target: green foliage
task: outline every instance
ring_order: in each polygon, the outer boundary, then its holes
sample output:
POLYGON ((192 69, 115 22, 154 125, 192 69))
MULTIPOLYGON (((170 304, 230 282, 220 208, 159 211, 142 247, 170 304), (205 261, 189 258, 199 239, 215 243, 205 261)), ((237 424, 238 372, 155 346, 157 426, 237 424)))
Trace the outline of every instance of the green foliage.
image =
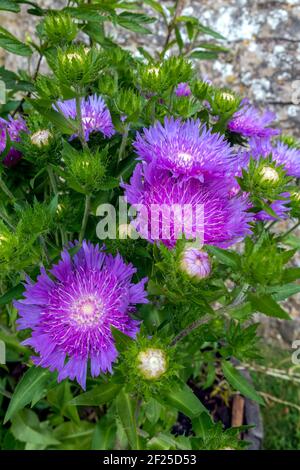
MULTIPOLYGON (((220 132, 235 150, 235 144, 248 146, 248 139, 227 130, 228 122, 241 105, 241 97, 228 88, 218 88, 198 78, 196 60, 211 60, 231 52, 222 45, 223 36, 192 16, 181 15, 178 9, 153 0, 143 2, 109 1, 70 2, 60 10, 43 9, 34 2, 0 1, 0 10, 18 14, 22 3, 39 20, 34 37, 22 42, 4 28, 0 27, 0 47, 29 61, 34 51, 38 58, 36 67, 14 72, 0 66, 0 79, 4 84, 5 104, 0 104, 0 117, 23 116, 29 132, 22 132, 18 141, 7 135, 3 158, 13 149, 22 152, 22 157, 15 167, 0 166, 0 339, 6 345, 6 363, 0 368, 0 414, 4 424, 0 431, 0 448, 9 450, 80 449, 86 450, 139 449, 154 450, 243 449, 248 445, 240 438, 246 427, 225 429, 209 411, 212 401, 217 407, 220 399, 227 405, 235 392, 264 405, 262 396, 241 372, 244 362, 252 364, 260 360, 257 326, 253 321, 255 311, 284 321, 289 318, 280 302, 299 292, 300 268, 295 266, 293 257, 300 248, 299 240, 289 232, 272 234, 273 223, 253 221, 250 234, 241 244, 230 249, 208 245, 200 248, 209 256, 210 270, 205 278, 198 279, 188 274, 183 265, 183 253, 192 241, 182 239, 172 251, 162 244, 151 244, 131 231, 132 238, 124 238, 124 232, 132 229, 119 220, 115 240, 105 240, 107 253, 121 256, 135 267, 134 282, 147 276, 149 304, 129 313, 142 324, 140 333, 133 339, 111 326, 112 341, 119 352, 111 373, 94 378, 88 372, 87 389, 83 392, 75 382, 66 379, 58 383, 56 372, 33 365, 30 358, 31 350, 21 342, 29 336, 29 331, 17 332, 17 311, 12 302, 23 297, 25 279, 35 281, 43 265, 48 269, 58 262, 63 247, 74 255, 80 247, 75 241, 84 237, 94 243, 98 242, 96 229, 99 204, 112 204, 119 216, 123 183, 129 181, 136 164, 136 154, 132 145, 137 133, 166 117, 199 119, 215 132, 220 132), (109 109, 116 132, 109 140, 99 132, 91 133, 88 141, 84 140, 80 118, 80 100, 99 93, 109 109), (119 44, 118 32, 124 30, 147 35, 155 31, 158 17, 166 31, 166 38, 153 54, 141 46, 135 55, 119 44), (77 119, 67 119, 55 106, 57 100, 76 99, 77 119), (187 83, 191 90, 190 96, 177 96, 176 89, 181 82, 187 83), (183 435, 176 435, 182 413, 189 421, 183 435), (42 74, 40 67, 46 59, 51 73, 42 74), (106 35, 112 25, 117 34, 113 37, 106 35), (201 399, 206 392, 209 400, 201 399)), ((238 179, 241 197, 249 197, 249 210, 255 213, 265 211, 274 219, 276 215, 269 205, 279 198, 288 204, 291 217, 300 218, 299 182, 289 177, 270 157, 252 160, 238 179)), ((278 139, 291 148, 299 149, 299 144, 292 136, 283 136, 278 139)))

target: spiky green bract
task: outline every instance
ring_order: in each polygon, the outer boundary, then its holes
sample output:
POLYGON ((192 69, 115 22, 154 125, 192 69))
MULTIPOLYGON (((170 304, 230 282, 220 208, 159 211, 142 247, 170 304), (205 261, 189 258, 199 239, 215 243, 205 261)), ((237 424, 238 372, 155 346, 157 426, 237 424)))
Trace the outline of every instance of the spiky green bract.
POLYGON ((290 191, 290 199, 291 213, 290 211, 291 217, 292 217, 300 219, 300 191, 299 187, 296 187, 296 188, 290 191))
POLYGON ((245 280, 251 285, 261 287, 271 285, 277 285, 282 282, 284 274, 284 266, 293 256, 295 253, 294 249, 286 251, 279 247, 274 237, 266 232, 263 232, 255 241, 247 237, 245 241, 245 248, 244 253, 241 258, 242 274, 245 280))
POLYGON ((199 101, 206 100, 212 95, 214 89, 212 85, 206 81, 198 80, 191 83, 191 89, 192 93, 199 101))
POLYGON ((138 68, 138 72, 136 79, 137 86, 145 93, 152 93, 156 95, 160 95, 171 87, 172 88, 182 82, 188 82, 192 78, 193 72, 192 66, 190 62, 181 57, 175 57, 173 56, 161 63, 154 63, 146 65, 140 65, 138 68))
POLYGON ((5 277, 11 273, 16 273, 30 266, 33 266, 41 262, 45 255, 41 250, 41 237, 45 237, 53 227, 54 215, 53 207, 36 202, 32 207, 28 205, 19 208, 19 221, 14 230, 10 229, 1 221, 0 224, 0 260, 1 268, 0 277, 5 277))
POLYGON ((43 23, 43 34, 51 45, 62 45, 67 43, 71 43, 75 38, 77 36, 78 30, 77 26, 72 19, 70 15, 64 12, 49 12, 43 23))
POLYGON ((226 116, 226 119, 228 119, 236 112, 239 107, 241 100, 239 96, 230 89, 226 88, 214 88, 212 92, 208 96, 208 100, 211 107, 211 111, 213 115, 217 115, 226 116))
POLYGON ((93 47, 89 48, 84 45, 73 45, 63 48, 58 48, 56 55, 47 55, 47 59, 49 64, 60 84, 67 84, 73 87, 82 89, 95 80, 99 75, 100 71, 104 66, 104 61, 103 56, 99 50, 93 47))
MULTIPOLYGON (((101 150, 96 150, 92 151, 88 149, 78 151, 69 144, 64 142, 62 155, 66 166, 66 178, 70 187, 71 187, 77 191, 86 194, 91 194, 105 188, 109 185, 114 182, 108 175, 107 168, 109 161, 108 146, 101 150)), ((113 185, 117 185, 118 179, 113 185)))
POLYGON ((242 176, 237 179, 240 186, 243 191, 250 193, 252 198, 262 198, 273 201, 279 198, 281 194, 286 192, 288 188, 288 184, 291 182, 291 178, 287 176, 285 170, 283 169, 283 165, 278 165, 273 161, 271 155, 266 158, 262 157, 258 160, 251 158, 247 168, 242 169, 242 176))
POLYGON ((61 143, 61 134, 55 129, 44 119, 37 113, 33 112, 27 119, 27 125, 30 132, 24 136, 20 145, 20 149, 23 155, 23 158, 30 162, 39 169, 44 168, 48 163, 56 164, 60 161, 61 143))
POLYGON ((126 386, 129 391, 133 392, 142 397, 147 398, 160 394, 178 384, 179 378, 179 372, 181 367, 176 360, 176 349, 169 346, 167 340, 160 337, 146 337, 141 334, 135 340, 129 342, 128 347, 121 353, 121 357, 117 367, 124 376, 126 381, 126 386), (150 357, 153 351, 160 357, 163 358, 163 364, 160 373, 155 377, 150 376, 148 370, 143 367, 143 362, 140 361, 144 353, 150 357))
POLYGON ((277 139, 281 142, 286 145, 290 148, 300 149, 300 144, 299 140, 289 135, 282 135, 277 139))
POLYGON ((130 121, 136 122, 139 118, 143 105, 143 101, 142 97, 137 94, 133 89, 122 89, 117 95, 114 101, 116 111, 121 117, 123 119, 127 122, 132 122, 130 121))
POLYGON ((235 427, 224 430, 221 422, 214 423, 209 416, 203 413, 200 417, 192 421, 193 429, 196 437, 192 438, 193 448, 196 450, 241 450, 248 447, 248 443, 245 441, 240 439, 240 433, 249 428, 246 426, 235 427))

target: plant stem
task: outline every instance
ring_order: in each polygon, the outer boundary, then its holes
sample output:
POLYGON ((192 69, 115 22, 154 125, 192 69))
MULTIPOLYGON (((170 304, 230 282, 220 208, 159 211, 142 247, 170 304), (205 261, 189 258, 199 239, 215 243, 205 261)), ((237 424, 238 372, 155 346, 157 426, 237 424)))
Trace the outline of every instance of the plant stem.
POLYGON ((80 140, 83 147, 84 148, 88 148, 88 146, 85 139, 84 130, 82 121, 81 104, 81 98, 78 93, 76 97, 76 114, 78 125, 78 135, 80 140))
POLYGON ((85 208, 83 217, 82 222, 82 224, 79 236, 79 243, 82 243, 84 237, 88 219, 90 209, 91 197, 90 195, 86 195, 85 202, 85 208))
POLYGON ((173 30, 175 26, 177 17, 180 16, 181 12, 183 9, 185 5, 185 0, 176 0, 175 3, 175 9, 173 17, 167 28, 167 34, 164 45, 163 44, 163 49, 161 53, 161 58, 163 59, 168 48, 173 30))
POLYGON ((1 177, 0 180, 0 187, 5 194, 13 201, 15 200, 15 198, 11 191, 9 189, 6 185, 2 179, 1 177))
POLYGON ((125 150, 128 137, 129 130, 129 126, 127 124, 124 129, 124 131, 122 135, 121 145, 120 146, 118 158, 118 162, 120 162, 123 158, 123 157, 125 150))
POLYGON ((189 325, 184 329, 174 338, 170 344, 170 346, 174 346, 176 344, 189 334, 191 332, 197 328, 208 322, 212 319, 211 315, 207 314, 205 316, 198 319, 189 325))
POLYGON ((51 167, 49 165, 47 168, 48 175, 50 180, 50 182, 54 195, 58 195, 58 190, 56 181, 55 176, 51 167))
POLYGON ((281 236, 280 235, 280 240, 283 240, 285 238, 291 233, 300 225, 300 221, 298 221, 295 225, 281 236))

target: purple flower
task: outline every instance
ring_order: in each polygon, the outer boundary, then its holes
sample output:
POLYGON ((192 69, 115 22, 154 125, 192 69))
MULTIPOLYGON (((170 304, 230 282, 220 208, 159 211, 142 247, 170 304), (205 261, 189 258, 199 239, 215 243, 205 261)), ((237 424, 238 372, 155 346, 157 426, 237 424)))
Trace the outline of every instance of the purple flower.
POLYGON ((123 184, 128 202, 137 209, 137 217, 132 223, 140 235, 150 241, 161 241, 171 249, 176 243, 176 241, 183 233, 187 239, 198 238, 206 244, 211 244, 219 246, 229 246, 250 232, 249 223, 253 217, 244 211, 248 208, 248 199, 236 197, 229 198, 228 188, 224 185, 222 180, 212 180, 204 184, 194 178, 186 179, 182 177, 175 179, 171 177, 168 171, 163 171, 152 165, 138 164, 135 169, 129 184, 123 184))
POLYGON ((239 110, 235 113, 231 119, 228 124, 228 129, 232 132, 239 133, 246 137, 270 137, 279 134, 280 131, 276 129, 272 129, 268 126, 275 120, 276 116, 272 111, 266 110, 262 113, 256 108, 250 105, 246 102, 244 102, 239 110))
MULTIPOLYGON (((85 140, 88 141, 89 137, 92 132, 101 132, 106 137, 111 137, 115 132, 110 113, 102 97, 98 96, 95 93, 94 95, 81 99, 81 111, 83 127, 84 128, 85 140)), ((54 107, 54 108, 58 107, 65 117, 75 120, 77 116, 76 105, 76 100, 74 99, 63 101, 58 101, 54 107)))
POLYGON ((182 82, 180 83, 179 83, 175 91, 176 96, 181 97, 186 97, 191 95, 191 90, 188 83, 182 82))
POLYGON ((162 169, 171 171, 174 176, 184 175, 185 178, 196 177, 202 181, 205 178, 227 175, 232 154, 232 151, 230 146, 223 136, 218 133, 213 133, 206 126, 201 124, 200 120, 189 120, 184 122, 179 119, 169 118, 165 118, 163 126, 159 121, 148 129, 144 129, 142 134, 138 133, 135 141, 134 146, 140 159, 148 163, 152 163, 162 169))
POLYGON ((135 312, 137 303, 147 303, 146 294, 144 290, 145 278, 136 284, 132 283, 132 277, 136 270, 132 264, 125 264, 120 254, 115 257, 100 250, 98 246, 84 241, 80 250, 72 259, 67 250, 62 251, 61 260, 50 270, 50 278, 43 267, 35 284, 28 278, 23 300, 13 302, 20 315, 18 322, 19 329, 32 329, 32 335, 23 344, 31 346, 38 355, 33 358, 35 365, 59 371, 58 381, 68 377, 72 380, 76 378, 80 385, 85 388, 88 360, 93 378, 104 372, 112 372, 112 364, 118 355, 110 329, 111 325, 133 338, 139 329, 139 321, 132 319, 130 314, 135 312))
MULTIPOLYGON (((5 150, 7 143, 7 132, 9 137, 12 142, 20 142, 20 132, 28 132, 26 124, 22 117, 14 119, 9 115, 8 121, 0 117, 0 154, 5 150)), ((12 147, 11 147, 2 162, 6 167, 11 167, 15 165, 19 161, 22 156, 21 152, 12 147)))

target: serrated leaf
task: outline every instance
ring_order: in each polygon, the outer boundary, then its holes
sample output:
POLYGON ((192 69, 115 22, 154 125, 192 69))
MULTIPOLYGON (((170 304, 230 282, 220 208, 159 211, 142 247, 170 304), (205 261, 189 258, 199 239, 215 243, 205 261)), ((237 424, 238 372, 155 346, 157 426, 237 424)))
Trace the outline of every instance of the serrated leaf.
POLYGON ((52 433, 48 430, 42 428, 41 424, 35 414, 31 410, 25 409, 14 416, 12 424, 11 431, 15 438, 22 442, 33 444, 37 446, 42 449, 52 445, 58 445, 59 441, 53 437, 52 433))
POLYGON ((251 303, 254 310, 265 314, 271 317, 274 317, 282 319, 290 319, 289 315, 285 312, 277 302, 273 299, 271 295, 266 294, 260 295, 249 293, 248 295, 248 299, 251 303))
POLYGON ((281 301, 300 292, 300 285, 298 284, 294 284, 290 283, 292 284, 286 284, 279 286, 274 286, 270 287, 267 289, 268 293, 272 294, 272 297, 277 301, 281 301))
POLYGON ((46 393, 46 386, 53 376, 53 375, 49 370, 38 367, 33 366, 25 373, 20 381, 17 385, 13 395, 11 399, 4 419, 4 424, 13 417, 15 413, 22 409, 31 402, 34 396, 36 397, 39 393, 39 399, 43 397, 46 393))
POLYGON ((141 450, 141 441, 138 432, 136 418, 135 416, 136 402, 130 395, 123 391, 119 393, 116 399, 116 410, 121 422, 128 439, 129 444, 132 450, 141 450))
POLYGON ((247 379, 228 361, 223 360, 221 364, 222 365, 222 369, 224 376, 229 383, 234 389, 239 391, 244 396, 251 399, 251 400, 255 401, 261 405, 264 405, 264 401, 247 379))
POLYGON ((32 55, 33 51, 31 49, 28 45, 24 44, 16 38, 10 33, 7 30, 0 26, 0 47, 1 47, 11 53, 22 56, 28 56, 32 55))
POLYGON ((232 251, 226 250, 213 246, 207 246, 207 251, 214 255, 217 259, 217 260, 233 269, 238 269, 240 266, 240 257, 237 253, 232 251))
POLYGON ((105 404, 110 401, 114 399, 120 392, 123 386, 122 384, 118 384, 109 382, 110 383, 103 384, 96 386, 90 391, 81 394, 71 400, 70 404, 75 405, 82 406, 80 405, 87 406, 99 406, 105 404))

